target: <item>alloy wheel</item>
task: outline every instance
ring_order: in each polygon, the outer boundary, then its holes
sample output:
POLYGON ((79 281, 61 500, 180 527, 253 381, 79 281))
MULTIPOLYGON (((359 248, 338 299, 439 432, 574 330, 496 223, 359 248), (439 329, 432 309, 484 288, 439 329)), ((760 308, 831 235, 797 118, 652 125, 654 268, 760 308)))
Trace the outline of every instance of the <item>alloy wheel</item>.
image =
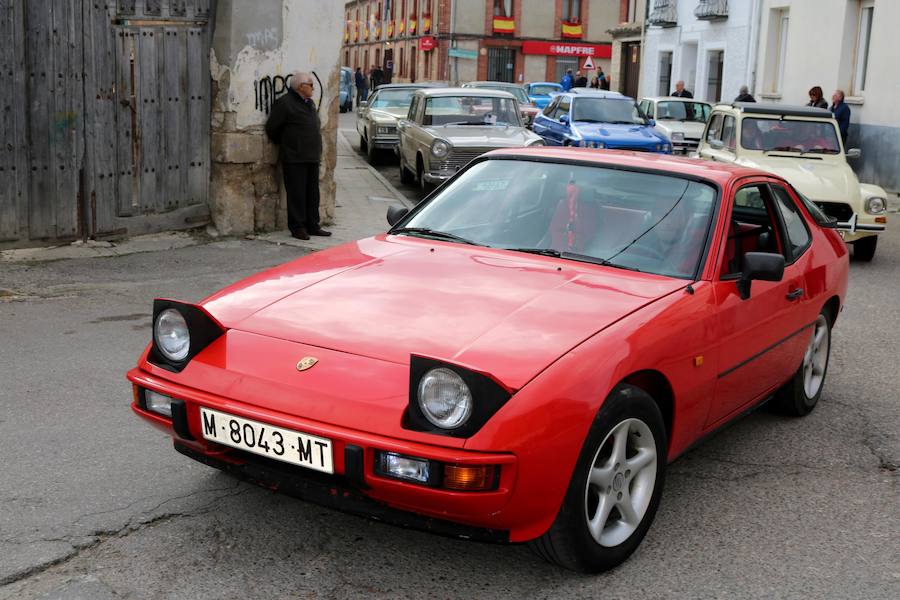
POLYGON ((807 398, 815 398, 823 384, 828 358, 830 341, 827 321, 824 315, 820 314, 815 322, 813 333, 803 359, 803 378, 804 390, 807 398))

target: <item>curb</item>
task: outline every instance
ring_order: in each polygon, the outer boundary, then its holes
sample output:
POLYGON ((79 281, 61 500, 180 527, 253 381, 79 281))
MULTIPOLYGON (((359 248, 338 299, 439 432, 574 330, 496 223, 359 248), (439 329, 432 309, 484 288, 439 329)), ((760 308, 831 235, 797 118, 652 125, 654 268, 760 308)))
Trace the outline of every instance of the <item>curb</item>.
POLYGON ((356 151, 350 141, 344 133, 344 130, 339 129, 339 133, 344 140, 352 150, 357 160, 366 167, 375 178, 390 191, 394 198, 403 204, 406 208, 410 209, 414 207, 414 204, 401 193, 376 169, 366 161, 360 158, 356 155, 356 151))

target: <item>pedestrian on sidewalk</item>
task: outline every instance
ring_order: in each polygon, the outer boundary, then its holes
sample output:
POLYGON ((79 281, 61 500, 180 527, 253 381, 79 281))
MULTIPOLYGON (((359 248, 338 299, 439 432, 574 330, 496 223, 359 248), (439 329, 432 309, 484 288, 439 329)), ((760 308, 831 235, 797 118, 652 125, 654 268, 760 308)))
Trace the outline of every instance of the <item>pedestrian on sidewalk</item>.
POLYGON ((568 91, 572 89, 574 82, 573 74, 572 69, 567 69, 566 73, 561 79, 560 83, 564 91, 568 91))
POLYGON ((279 152, 285 189, 287 197, 288 225, 292 237, 307 241, 311 235, 330 236, 331 232, 321 229, 319 213, 320 196, 319 191, 319 169, 322 151, 322 140, 317 108, 312 99, 314 87, 312 73, 297 71, 292 75, 290 90, 275 101, 265 126, 266 132, 272 142, 280 145, 279 152))
POLYGON ((359 103, 362 102, 367 101, 368 93, 368 84, 366 76, 363 73, 361 67, 357 67, 355 73, 355 83, 357 90, 357 107, 359 107, 359 103))
POLYGON ((849 129, 851 114, 851 110, 844 101, 845 95, 843 90, 836 90, 832 96, 832 105, 830 109, 839 126, 842 142, 846 146, 849 129))
POLYGON ((579 69, 579 71, 577 71, 573 86, 574 87, 586 88, 588 84, 588 80, 579 69))
POLYGON ((828 109, 828 103, 824 99, 824 92, 820 86, 814 86, 809 90, 808 95, 810 100, 807 106, 828 109))
POLYGON ((756 103, 755 98, 750 94, 748 86, 744 85, 739 88, 739 95, 735 98, 734 102, 747 102, 756 103))
POLYGON ((685 89, 685 84, 683 80, 676 81, 675 90, 669 95, 675 97, 693 98, 692 93, 688 90, 685 89))

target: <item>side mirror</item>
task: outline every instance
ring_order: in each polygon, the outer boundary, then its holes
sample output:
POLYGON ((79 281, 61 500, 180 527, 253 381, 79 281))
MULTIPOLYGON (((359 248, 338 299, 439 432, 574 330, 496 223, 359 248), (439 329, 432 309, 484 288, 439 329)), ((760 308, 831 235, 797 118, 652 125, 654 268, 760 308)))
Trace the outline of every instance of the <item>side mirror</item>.
POLYGON ((857 148, 851 148, 846 151, 846 157, 849 158, 853 159, 858 158, 861 156, 861 149, 857 148))
POLYGON ((564 124, 568 124, 570 120, 568 114, 564 114, 559 117, 559 121, 564 124))
POLYGON ((387 214, 386 218, 390 226, 394 225, 409 213, 409 209, 405 207, 396 205, 390 205, 387 210, 387 214))
POLYGON ((648 126, 653 127, 656 125, 656 120, 652 118, 648 118, 647 121, 648 126))
POLYGON ((708 140, 708 143, 710 147, 716 150, 722 150, 724 147, 724 142, 721 140, 712 139, 714 140, 708 140))
POLYGON ((783 255, 774 253, 756 252, 746 252, 743 258, 743 270, 738 285, 738 290, 741 298, 745 300, 750 297, 751 284, 752 280, 771 281, 781 281, 784 272, 785 260, 783 255))
POLYGON ((367 107, 367 101, 366 101, 363 100, 358 102, 358 109, 362 109, 367 107))

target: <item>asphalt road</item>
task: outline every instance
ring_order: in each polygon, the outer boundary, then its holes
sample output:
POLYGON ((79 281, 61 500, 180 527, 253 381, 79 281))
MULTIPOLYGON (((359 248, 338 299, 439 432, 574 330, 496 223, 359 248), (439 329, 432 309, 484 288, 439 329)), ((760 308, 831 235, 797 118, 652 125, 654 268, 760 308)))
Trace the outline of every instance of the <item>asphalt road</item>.
POLYGON ((472 543, 406 530, 329 510, 239 482, 175 453, 168 438, 136 418, 129 409, 131 391, 124 377, 149 339, 151 299, 161 295, 193 301, 234 280, 295 257, 303 251, 260 241, 226 240, 173 251, 26 265, 0 264, 0 598, 352 598, 356 597, 527 598, 896 598, 900 596, 900 396, 896 383, 900 361, 900 227, 895 225, 882 241, 873 264, 852 263, 849 299, 837 324, 825 392, 818 408, 808 418, 793 420, 759 410, 716 435, 671 466, 660 511, 643 545, 628 562, 608 575, 584 577, 545 564, 523 547, 472 543))

